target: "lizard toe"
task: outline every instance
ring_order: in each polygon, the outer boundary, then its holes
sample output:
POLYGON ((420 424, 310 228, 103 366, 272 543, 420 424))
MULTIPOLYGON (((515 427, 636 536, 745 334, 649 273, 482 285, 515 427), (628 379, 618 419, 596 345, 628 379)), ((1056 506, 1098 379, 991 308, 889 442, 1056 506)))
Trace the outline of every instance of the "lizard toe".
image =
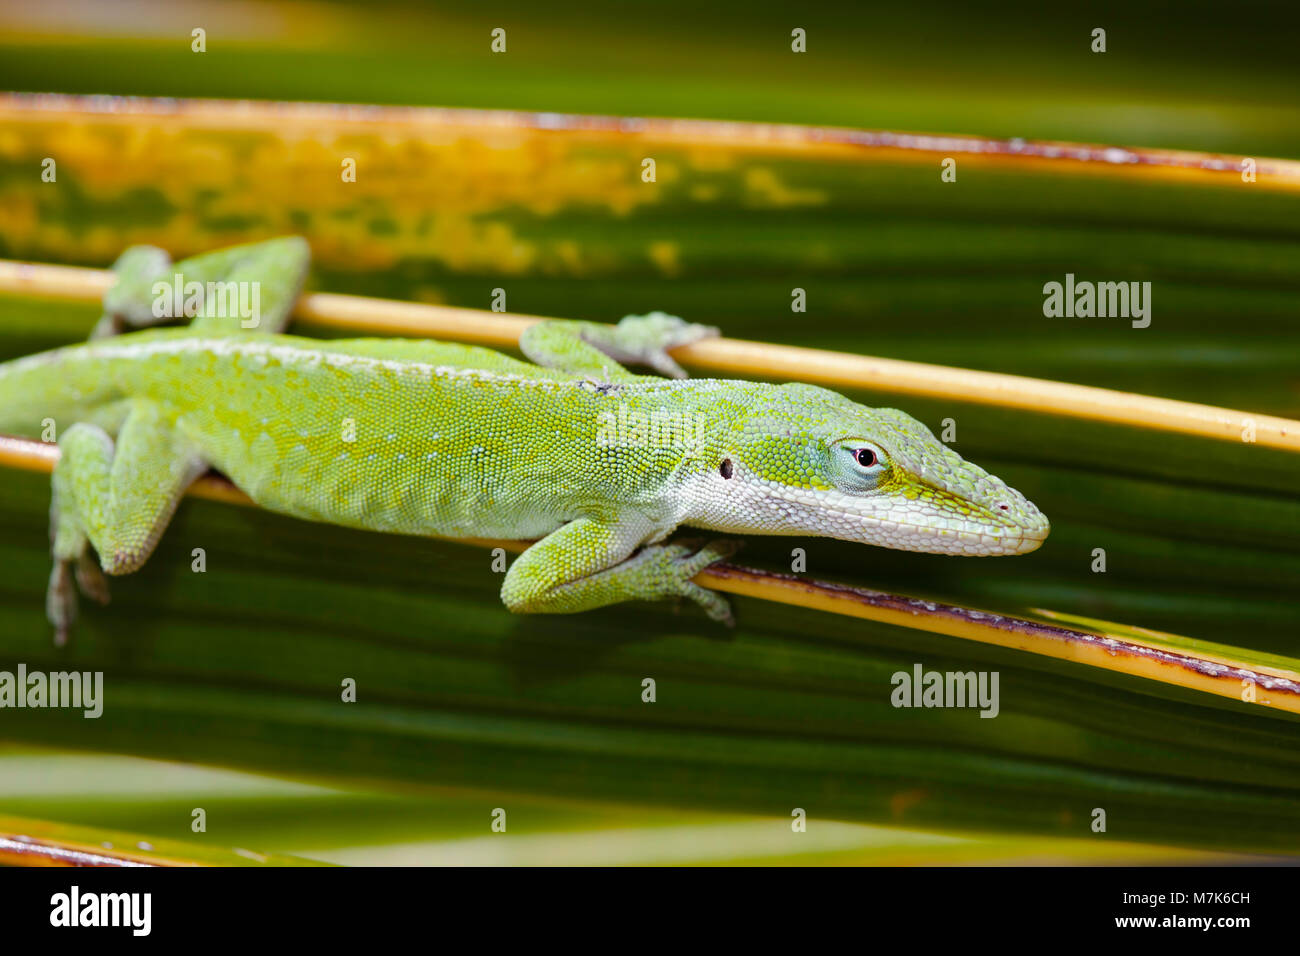
POLYGON ((683 583, 681 595, 702 607, 709 618, 730 628, 736 626, 730 603, 727 599, 716 593, 688 581, 683 583))
POLYGON ((61 647, 67 644, 72 626, 77 617, 77 593, 73 580, 71 562, 57 560, 52 570, 46 593, 46 610, 47 618, 54 631, 53 639, 55 647, 61 647))
POLYGON ((695 546, 691 548, 693 553, 681 563, 692 577, 715 563, 728 559, 740 550, 745 545, 743 541, 736 539, 718 539, 706 543, 692 542, 695 546))
POLYGON ((110 600, 110 593, 107 579, 96 560, 87 548, 82 554, 76 563, 75 572, 76 582, 81 594, 102 605, 107 605, 110 600))

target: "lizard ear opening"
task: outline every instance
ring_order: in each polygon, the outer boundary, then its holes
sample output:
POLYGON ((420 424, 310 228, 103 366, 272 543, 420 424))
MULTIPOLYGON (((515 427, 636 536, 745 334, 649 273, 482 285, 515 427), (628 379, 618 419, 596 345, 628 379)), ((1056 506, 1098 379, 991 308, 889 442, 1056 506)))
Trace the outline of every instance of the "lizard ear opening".
POLYGON ((722 478, 727 479, 731 479, 733 472, 732 460, 728 458, 722 461, 719 467, 719 472, 722 478))

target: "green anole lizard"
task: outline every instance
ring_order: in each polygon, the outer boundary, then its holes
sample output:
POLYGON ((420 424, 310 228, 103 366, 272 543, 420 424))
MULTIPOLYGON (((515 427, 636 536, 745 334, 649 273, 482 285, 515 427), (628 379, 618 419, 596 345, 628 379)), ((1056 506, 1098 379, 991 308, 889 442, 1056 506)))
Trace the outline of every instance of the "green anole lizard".
POLYGON ((509 610, 526 613, 571 613, 632 599, 689 598, 716 620, 731 622, 729 602, 690 579, 737 549, 738 541, 665 542, 679 524, 723 533, 826 536, 892 548, 958 555, 1005 555, 1033 551, 1050 532, 1047 518, 1018 492, 940 443, 923 424, 897 410, 864 407, 826 389, 805 385, 686 379, 666 350, 718 332, 662 313, 627 317, 616 325, 552 320, 527 327, 519 345, 530 363, 482 348, 427 340, 373 339, 326 341, 282 335, 309 266, 306 241, 284 238, 214 252, 176 263, 156 247, 133 247, 118 260, 100 323, 90 341, 0 365, 0 432, 35 436, 49 418, 61 428, 51 510, 53 563, 46 608, 58 642, 64 642, 77 613, 77 592, 106 601, 105 576, 131 573, 147 560, 189 484, 211 466, 222 471, 258 505, 301 518, 392 533, 538 540, 510 565, 500 593, 509 610), (197 316, 184 328, 126 331, 167 322, 185 297, 197 316), (670 377, 633 375, 621 363, 643 363, 670 377), (239 301, 261 304, 257 315, 240 315, 239 301))

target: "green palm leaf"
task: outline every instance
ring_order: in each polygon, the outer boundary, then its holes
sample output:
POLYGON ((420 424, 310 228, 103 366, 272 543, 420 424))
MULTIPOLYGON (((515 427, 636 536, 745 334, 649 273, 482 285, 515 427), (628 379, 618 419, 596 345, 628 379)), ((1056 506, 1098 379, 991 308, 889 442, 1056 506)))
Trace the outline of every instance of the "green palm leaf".
MULTIPOLYGON (((895 625, 739 599, 740 628, 726 635, 660 607, 537 620, 512 618, 500 607, 487 553, 459 545, 367 535, 204 501, 188 501, 145 571, 116 582, 112 607, 88 612, 70 651, 53 650, 43 618, 48 487, 40 474, 0 472, 0 666, 106 671, 106 716, 30 710, 5 713, 8 741, 204 763, 354 788, 455 797, 476 813, 560 798, 621 807, 781 818, 802 807, 812 819, 1091 841, 1131 841, 1271 854, 1300 850, 1300 780, 1293 715, 1145 678, 895 625), (919 664, 940 671, 999 671, 1001 714, 891 707, 891 676, 919 664), (357 681, 357 703, 339 700, 344 679, 357 681), (207 571, 191 572, 193 548, 205 549, 207 571), (1090 829, 1098 807, 1106 812, 1106 834, 1090 829), (655 680, 656 702, 642 701, 644 679, 655 680)), ((503 167, 484 172, 474 147, 436 169, 441 191, 402 191, 435 148, 409 127, 411 166, 382 134, 347 144, 389 173, 367 192, 279 189, 315 162, 337 183, 336 155, 285 149, 285 127, 235 130, 214 139, 174 121, 78 115, 80 141, 68 137, 67 113, 9 102, 13 146, 0 164, 0 201, 32 215, 0 233, 5 254, 103 265, 127 241, 161 241, 177 253, 277 231, 303 231, 314 240, 319 288, 481 307, 503 285, 512 311, 604 319, 658 307, 722 325, 733 336, 1085 383, 1296 418, 1300 197, 1265 184, 1116 179, 1071 168, 961 165, 958 184, 940 183, 936 156, 877 158, 601 136, 565 143, 541 130, 521 135, 503 167), (1153 326, 1043 317, 1041 285, 1068 272, 1087 278, 1154 282, 1153 326), (29 168, 58 143, 64 189, 42 191, 29 168), (169 144, 123 165, 105 144, 142 143, 164 134, 169 144), (663 188, 642 195, 638 161, 653 149, 663 188), (479 205, 450 205, 486 181, 500 191, 479 205), (791 289, 807 290, 810 312, 791 318, 791 289)), ((1019 486, 1054 519, 1054 535, 1041 552, 1017 561, 961 562, 814 540, 754 540, 745 562, 786 571, 794 546, 806 549, 809 575, 1019 616, 1040 608, 1068 625, 1104 620, 1185 637, 1164 639, 1182 651, 1227 653, 1281 671, 1298 671, 1293 593, 1300 566, 1300 458, 1278 450, 940 399, 860 392, 864 402, 897 404, 936 428, 953 418, 959 450, 1019 486)), ((0 299, 0 356, 23 354, 84 336, 93 308, 0 299)), ((326 116, 305 141, 332 130, 326 116)))

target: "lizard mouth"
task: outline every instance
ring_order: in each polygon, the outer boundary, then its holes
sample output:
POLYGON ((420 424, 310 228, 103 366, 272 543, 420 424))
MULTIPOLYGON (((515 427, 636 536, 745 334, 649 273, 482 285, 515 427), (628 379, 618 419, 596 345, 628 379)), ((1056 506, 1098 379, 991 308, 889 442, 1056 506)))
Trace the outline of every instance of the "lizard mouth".
MULTIPOLYGON (((995 526, 941 527, 921 521, 907 521, 891 517, 871 515, 822 505, 821 512, 841 519, 839 527, 820 532, 832 537, 900 550, 961 556, 1005 556, 1029 553, 1039 548, 1050 534, 1050 524, 1045 516, 1038 514, 1024 521, 995 526)), ((942 520, 945 516, 937 513, 936 518, 942 520)))
POLYGON ((1005 552, 1007 554, 1024 554, 1037 550, 1045 541, 1050 533, 1050 526, 1044 521, 1042 529, 1026 529, 1019 537, 1017 546, 1005 552))

